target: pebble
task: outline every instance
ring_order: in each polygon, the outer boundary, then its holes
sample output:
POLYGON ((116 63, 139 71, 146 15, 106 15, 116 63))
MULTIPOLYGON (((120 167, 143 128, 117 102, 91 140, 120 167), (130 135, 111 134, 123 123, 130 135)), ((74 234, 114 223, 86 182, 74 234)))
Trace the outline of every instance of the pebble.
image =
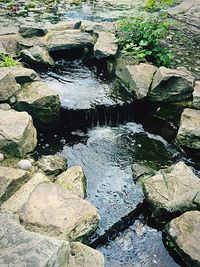
POLYGON ((0 154, 0 161, 1 163, 4 159, 4 156, 1 152, 0 154))
POLYGON ((25 160, 27 159, 23 160, 20 160, 17 165, 18 165, 19 168, 23 170, 30 170, 32 167, 31 161, 29 160, 25 160))

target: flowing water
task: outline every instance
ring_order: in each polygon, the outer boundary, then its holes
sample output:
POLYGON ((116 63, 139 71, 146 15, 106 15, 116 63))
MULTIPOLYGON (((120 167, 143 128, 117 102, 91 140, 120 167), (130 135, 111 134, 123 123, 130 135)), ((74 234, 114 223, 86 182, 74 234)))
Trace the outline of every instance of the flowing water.
MULTIPOLYGON (((159 135, 147 131, 143 125, 135 121, 133 116, 124 111, 124 115, 119 122, 114 114, 117 109, 120 114, 120 108, 125 104, 122 100, 110 98, 114 82, 105 80, 103 75, 98 75, 95 67, 87 67, 79 60, 74 61, 58 61, 55 67, 40 76, 60 94, 63 110, 61 128, 52 132, 39 132, 39 142, 36 151, 36 156, 56 153, 65 157, 68 161, 69 166, 81 165, 87 178, 87 199, 98 208, 101 218, 99 227, 87 242, 104 254, 107 267, 131 266, 146 267, 152 266, 173 267, 179 266, 168 253, 162 241, 162 232, 148 226, 145 216, 146 206, 141 185, 135 182, 131 168, 133 163, 151 165, 156 169, 185 159, 184 155, 170 142, 159 135), (92 121, 87 128, 84 123, 78 123, 79 127, 69 127, 67 122, 75 122, 74 114, 85 113, 88 117, 88 112, 95 112, 99 115, 87 118, 92 121), (100 116, 98 105, 109 111, 113 111, 104 114, 104 120, 99 120, 100 116)), ((131 107, 135 104, 129 101, 126 105, 131 107)), ((134 116, 134 108, 132 111, 134 116)))

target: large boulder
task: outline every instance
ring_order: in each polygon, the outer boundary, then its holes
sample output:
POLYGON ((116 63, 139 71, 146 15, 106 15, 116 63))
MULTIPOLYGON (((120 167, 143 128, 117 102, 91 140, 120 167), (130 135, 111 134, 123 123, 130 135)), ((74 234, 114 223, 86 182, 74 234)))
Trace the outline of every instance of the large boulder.
POLYGON ((194 78, 187 70, 182 68, 176 69, 169 69, 165 67, 160 67, 155 74, 153 80, 151 87, 151 89, 148 96, 149 100, 157 102, 179 102, 192 97, 192 95, 194 84, 194 78))
POLYGON ((52 175, 54 176, 58 175, 63 172, 67 169, 67 161, 64 157, 55 155, 47 155, 49 156, 44 156, 40 159, 37 162, 37 166, 48 175, 52 175))
POLYGON ((185 108, 181 116, 180 125, 177 135, 176 139, 181 146, 184 146, 193 149, 199 149, 200 147, 200 110, 190 109, 187 108, 186 110, 185 108))
POLYGON ((116 70, 116 75, 119 79, 122 84, 124 85, 128 92, 132 95, 137 99, 144 99, 147 95, 151 85, 153 78, 153 76, 157 69, 154 65, 147 64, 142 63, 138 65, 126 65, 126 66, 119 64, 116 70))
POLYGON ((200 81, 196 81, 195 84, 193 95, 193 108, 198 109, 200 110, 200 81))
POLYGON ((102 254, 102 253, 82 244, 83 243, 77 242, 72 242, 71 245, 71 252, 69 260, 69 267, 104 267, 104 258, 102 254))
POLYGON ((29 152, 33 151, 36 146, 37 142, 36 134, 36 130, 33 125, 32 117, 25 112, 18 112, 13 110, 9 110, 5 111, 4 110, 0 110, 0 149, 2 153, 3 151, 5 155, 10 156, 16 156, 21 157, 25 156, 29 152))
POLYGON ((199 232, 200 226, 200 211, 190 211, 185 213, 179 217, 174 219, 165 227, 165 231, 167 234, 167 238, 172 247, 174 247, 181 257, 187 264, 187 266, 192 266, 196 267, 200 266, 200 230, 199 232))
POLYGON ((50 182, 49 178, 43 174, 41 173, 35 173, 30 180, 26 183, 14 194, 6 201, 2 204, 1 209, 5 211, 11 211, 9 212, 17 213, 17 212, 20 208, 22 206, 27 202, 32 192, 35 190, 36 186, 42 183, 46 183, 50 182))
POLYGON ((21 91, 17 95, 17 102, 15 105, 16 109, 22 111, 26 111, 32 116, 35 123, 39 128, 44 128, 53 127, 57 126, 59 122, 60 112, 60 102, 58 94, 53 90, 48 87, 46 83, 40 81, 36 81, 38 82, 28 83, 23 85, 21 91))
POLYGON ((40 81, 41 80, 37 73, 33 70, 31 69, 18 66, 16 67, 3 67, 2 66, 1 71, 11 73, 13 76, 14 74, 15 79, 18 84, 28 83, 36 81, 40 81))
POLYGON ((87 33, 80 32, 79 30, 66 30, 62 31, 59 31, 50 33, 48 36, 47 41, 48 47, 50 52, 66 50, 73 49, 79 49, 93 46, 93 39, 91 35, 87 33))
POLYGON ((1 101, 5 101, 7 100, 12 96, 18 91, 20 87, 16 82, 14 75, 6 68, 2 68, 0 72, 0 103, 1 101))
POLYGON ((158 220, 164 220, 169 218, 169 215, 172 215, 177 212, 182 213, 182 212, 200 208, 200 201, 199 197, 197 197, 200 192, 200 180, 185 163, 181 162, 173 165, 164 170, 160 170, 157 174, 149 178, 144 181, 144 188, 145 196, 153 212, 153 216, 158 220))
POLYGON ((65 189, 70 191, 75 194, 81 198, 85 198, 86 196, 86 178, 82 169, 80 166, 74 166, 70 168, 69 169, 58 176, 56 178, 56 183, 58 184, 65 189))
POLYGON ((29 177, 28 173, 26 171, 20 170, 15 168, 5 167, 0 166, 0 204, 4 201, 5 201, 12 195, 27 181, 28 181, 29 177))
POLYGON ((98 37, 97 41, 94 46, 94 54, 95 58, 100 59, 109 57, 113 57, 116 56, 118 49, 117 41, 115 37, 115 34, 104 32, 100 32, 99 34, 98 32, 98 37))
POLYGON ((47 33, 48 32, 47 29, 44 28, 37 25, 29 25, 25 26, 21 26, 20 25, 19 32, 23 37, 27 38, 34 37, 38 37, 45 36, 47 33))
POLYGON ((87 201, 80 198, 70 192, 65 190, 61 187, 55 184, 51 183, 40 183, 34 190, 31 194, 28 201, 17 211, 26 226, 29 230, 33 230, 49 236, 54 237, 61 239, 75 240, 83 238, 88 235, 95 230, 98 225, 100 218, 96 208, 87 201))
POLYGON ((23 226, 19 223, 19 217, 10 213, 0 213, 0 222, 1 226, 0 233, 0 265, 13 267, 18 266, 36 266, 40 267, 44 266, 53 267, 57 266, 62 267, 67 267, 70 254, 70 246, 69 242, 62 240, 58 240, 25 230, 23 226))
POLYGON ((54 61, 53 60, 46 49, 46 48, 38 46, 34 46, 28 49, 25 49, 21 50, 20 54, 23 60, 27 63, 31 65, 48 66, 49 66, 53 65, 54 61))

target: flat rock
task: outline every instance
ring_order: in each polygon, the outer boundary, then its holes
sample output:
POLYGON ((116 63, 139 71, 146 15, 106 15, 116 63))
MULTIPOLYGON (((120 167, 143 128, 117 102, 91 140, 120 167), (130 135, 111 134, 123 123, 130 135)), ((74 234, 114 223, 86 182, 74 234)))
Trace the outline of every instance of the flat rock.
POLYGON ((172 165, 165 170, 161 170, 155 175, 149 178, 144 181, 144 188, 145 196, 151 207, 152 208, 154 217, 159 220, 163 220, 167 219, 168 215, 177 212, 182 212, 192 210, 200 207, 200 202, 194 200, 197 195, 200 191, 200 180, 185 163, 179 161, 179 163, 172 165))
POLYGON ((54 175, 54 176, 58 175, 63 172, 66 171, 67 167, 67 161, 64 157, 55 155, 47 155, 49 156, 44 156, 40 159, 37 162, 37 166, 41 169, 48 175, 54 175))
POLYGON ((200 81, 196 81, 195 84, 193 95, 193 108, 198 109, 200 109, 200 81))
POLYGON ((55 266, 64 267, 68 267, 67 263, 69 259, 70 253, 70 246, 69 242, 62 240, 58 240, 35 233, 30 232, 24 229, 24 227, 20 224, 18 216, 8 213, 0 213, 0 222, 1 226, 0 233, 0 265, 13 267, 18 266, 47 266, 51 267, 55 266))
POLYGON ((30 179, 28 173, 25 171, 13 168, 5 167, 0 166, 0 203, 7 200, 10 196, 14 194, 24 183, 30 179))
POLYGON ((44 28, 40 27, 36 25, 31 26, 27 25, 29 26, 20 26, 19 31, 19 32, 23 37, 27 38, 34 37, 38 37, 45 36, 47 34, 47 30, 44 28))
POLYGON ((32 116, 35 123, 38 127, 43 128, 53 127, 57 126, 59 122, 60 110, 60 102, 58 94, 54 90, 49 88, 44 82, 40 81, 36 81, 36 82, 24 84, 21 91, 16 95, 17 101, 15 105, 16 109, 22 111, 26 111, 32 116))
POLYGON ((147 64, 142 63, 138 65, 129 65, 123 66, 123 64, 118 66, 116 70, 116 74, 129 93, 135 97, 137 99, 142 99, 146 97, 148 93, 153 79, 153 75, 154 75, 157 69, 155 66, 147 64))
POLYGON ((72 242, 71 245, 71 254, 69 260, 69 267, 104 267, 104 259, 103 254, 79 242, 72 242))
POLYGON ((24 61, 29 64, 34 65, 50 66, 53 65, 54 61, 53 60, 46 49, 43 47, 38 46, 34 46, 28 49, 23 49, 20 54, 24 61))
POLYGON ((26 226, 27 229, 42 233, 43 234, 61 239, 65 239, 74 240, 80 239, 88 235, 95 230, 98 225, 100 218, 96 208, 87 201, 80 198, 70 192, 65 190, 61 187, 55 184, 51 183, 41 183, 35 187, 28 200, 18 211, 18 213, 26 226))
POLYGON ((87 20, 83 20, 81 23, 81 29, 82 31, 92 33, 97 34, 101 32, 107 32, 114 33, 116 32, 116 28, 114 24, 110 22, 95 22, 87 20))
POLYGON ((185 213, 179 217, 172 220, 165 228, 165 232, 167 233, 167 237, 173 247, 175 247, 176 251, 180 254, 181 258, 187 263, 187 266, 192 266, 196 267, 200 266, 200 230, 199 232, 200 226, 200 211, 190 211, 185 213))
POLYGON ((74 29, 79 29, 81 25, 81 21, 62 21, 64 22, 55 23, 57 24, 52 24, 47 26, 47 30, 50 32, 51 31, 57 31, 55 32, 60 31, 74 29))
POLYGON ((118 49, 117 41, 115 37, 115 34, 105 32, 101 32, 98 34, 98 38, 96 43, 94 46, 94 54, 95 58, 100 59, 109 57, 113 57, 116 56, 118 49))
POLYGON ((25 184, 13 195, 6 201, 2 204, 1 209, 5 211, 9 211, 15 213, 19 210, 21 206, 28 202, 29 197, 36 187, 38 185, 45 182, 47 183, 51 181, 48 178, 48 177, 41 173, 35 173, 29 181, 25 184))
POLYGON ((194 149, 199 149, 200 147, 200 110, 190 109, 187 108, 186 110, 185 108, 181 116, 180 125, 176 138, 176 139, 181 146, 183 146, 194 149))
POLYGON ((33 151, 36 146, 37 142, 36 134, 36 130, 33 125, 32 117, 25 112, 18 112, 13 110, 9 110, 5 111, 4 110, 0 110, 0 150, 6 154, 4 155, 13 156, 17 156, 21 157, 25 156, 29 152, 33 151))
POLYGON ((19 28, 17 27, 0 27, 0 36, 5 35, 10 35, 17 34, 19 30, 19 28))
POLYGON ((91 35, 87 33, 80 32, 79 30, 63 30, 65 31, 60 31, 51 33, 48 35, 47 42, 48 48, 50 52, 57 51, 67 50, 72 49, 79 49, 93 46, 93 39, 91 35))
POLYGON ((16 82, 20 84, 33 82, 35 81, 39 81, 40 79, 40 78, 37 73, 33 70, 31 69, 18 66, 16 67, 2 67, 1 70, 2 71, 8 72, 13 74, 11 75, 14 75, 16 82))
POLYGON ((18 91, 20 87, 19 86, 16 82, 14 75, 7 70, 7 68, 2 68, 0 74, 0 103, 1 101, 5 101, 7 100, 18 91))
POLYGON ((153 78, 153 80, 150 91, 148 96, 149 100, 157 102, 179 102, 192 97, 193 90, 194 84, 194 78, 187 70, 182 68, 178 69, 169 69, 165 67, 160 67, 155 74, 153 78))
POLYGON ((81 198, 85 198, 86 196, 86 178, 82 169, 81 166, 73 166, 66 171, 61 174, 57 177, 56 178, 56 183, 58 184, 65 189, 70 191, 76 195, 81 198))

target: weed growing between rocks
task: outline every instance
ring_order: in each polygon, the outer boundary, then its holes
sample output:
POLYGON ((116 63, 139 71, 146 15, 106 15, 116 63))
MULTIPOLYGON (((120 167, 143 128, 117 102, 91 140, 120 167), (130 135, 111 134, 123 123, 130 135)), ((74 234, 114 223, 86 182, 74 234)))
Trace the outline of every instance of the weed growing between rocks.
POLYGON ((157 66, 164 66, 169 67, 173 56, 171 52, 162 44, 163 39, 167 36, 168 31, 170 23, 166 21, 162 21, 160 18, 156 17, 147 18, 141 17, 135 17, 120 21, 118 25, 118 39, 119 47, 123 55, 132 57, 136 59, 140 62, 151 62, 157 66))
POLYGON ((19 65, 20 64, 19 60, 14 59, 12 56, 8 55, 0 55, 0 67, 15 67, 19 65))

